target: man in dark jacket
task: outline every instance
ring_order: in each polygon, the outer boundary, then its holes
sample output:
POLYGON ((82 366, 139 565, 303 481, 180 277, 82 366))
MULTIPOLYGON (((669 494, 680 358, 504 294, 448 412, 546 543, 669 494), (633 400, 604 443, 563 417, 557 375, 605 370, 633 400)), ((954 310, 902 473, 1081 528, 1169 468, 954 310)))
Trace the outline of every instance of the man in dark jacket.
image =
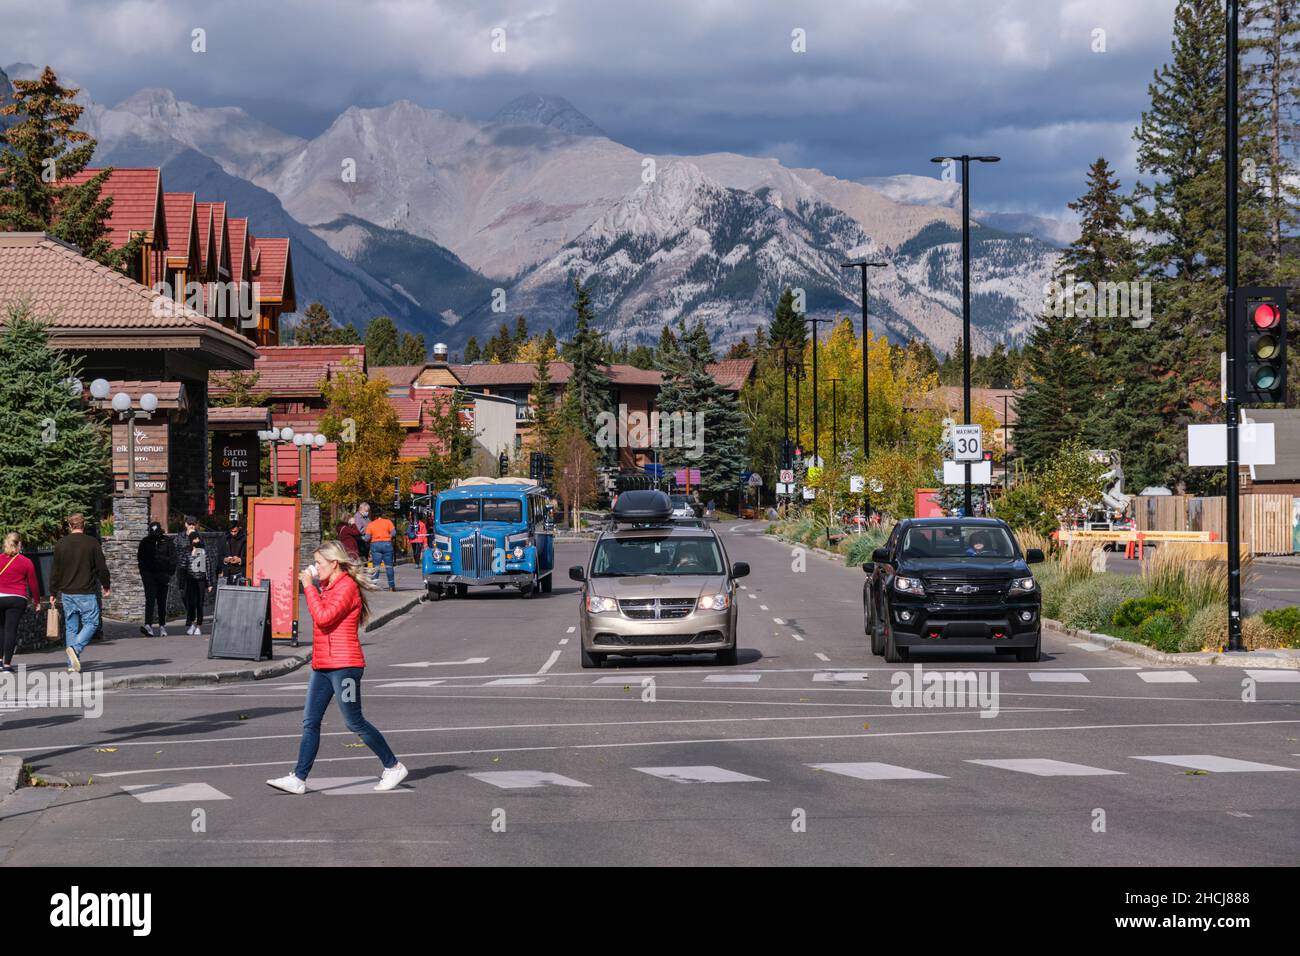
POLYGON ((247 538, 240 520, 231 521, 230 529, 224 538, 220 571, 228 585, 238 585, 246 575, 247 538))
POLYGON ((49 592, 56 595, 63 608, 65 617, 65 647, 70 671, 81 672, 80 656, 98 628, 100 619, 99 594, 101 588, 103 599, 110 597, 110 577, 100 541, 84 533, 85 523, 82 513, 74 513, 68 517, 69 533, 55 545, 49 592))
POLYGON ((137 561, 146 597, 145 624, 141 626, 141 632, 146 636, 168 637, 165 627, 168 592, 171 579, 176 569, 176 559, 173 541, 168 540, 160 523, 153 522, 149 525, 148 533, 140 542, 137 554, 137 561), (153 616, 156 607, 158 618, 157 630, 153 630, 153 616))

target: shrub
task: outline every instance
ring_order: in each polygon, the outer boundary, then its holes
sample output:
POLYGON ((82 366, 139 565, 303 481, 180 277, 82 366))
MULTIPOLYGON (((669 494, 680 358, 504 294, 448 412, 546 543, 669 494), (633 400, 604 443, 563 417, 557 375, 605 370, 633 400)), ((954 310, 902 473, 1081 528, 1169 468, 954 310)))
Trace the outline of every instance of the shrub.
POLYGON ((1242 620, 1242 636, 1243 642, 1248 650, 1278 649, 1284 646, 1285 638, 1283 633, 1269 625, 1262 615, 1255 615, 1242 620))
POLYGON ((1105 575, 1096 575, 1079 583, 1066 593, 1061 604, 1059 620, 1070 626, 1095 631, 1109 624, 1121 604, 1128 600, 1141 595, 1141 586, 1138 580, 1105 575))
POLYGON ((1189 623, 1183 649, 1188 651, 1219 650, 1226 645, 1228 637, 1227 619, 1228 613, 1227 603, 1206 605, 1196 612, 1189 623))
POLYGON ((1285 647, 1300 648, 1300 607, 1289 607, 1266 610, 1260 616, 1263 622, 1279 634, 1285 647))
POLYGON ((888 537, 888 532, 873 528, 858 534, 849 535, 845 540, 844 552, 847 566, 861 566, 871 561, 872 550, 883 546, 888 537))
POLYGON ((1128 599, 1122 602, 1114 614, 1113 623, 1122 627, 1139 628, 1149 618, 1157 614, 1162 613, 1176 620, 1180 628, 1187 615, 1185 607, 1180 603, 1158 595, 1149 595, 1145 597, 1128 599))
POLYGON ((1165 653, 1177 653, 1184 635, 1179 620, 1169 613, 1161 611, 1153 614, 1143 620, 1138 629, 1138 638, 1141 642, 1165 653))
POLYGON ((1148 595, 1164 597, 1193 610, 1211 604, 1225 603, 1227 599, 1228 582, 1225 562, 1191 559, 1188 550, 1171 542, 1156 548, 1153 554, 1143 563, 1142 576, 1148 595))

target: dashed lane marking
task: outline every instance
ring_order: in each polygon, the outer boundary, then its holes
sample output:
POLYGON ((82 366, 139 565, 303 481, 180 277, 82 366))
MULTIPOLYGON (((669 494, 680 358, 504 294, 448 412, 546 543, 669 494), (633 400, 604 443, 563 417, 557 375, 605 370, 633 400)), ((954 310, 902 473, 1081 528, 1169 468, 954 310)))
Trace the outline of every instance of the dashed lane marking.
POLYGON ((561 651, 557 649, 553 651, 547 660, 537 672, 538 675, 545 675, 550 669, 559 659, 561 655, 561 651))
POLYGON ((520 678, 500 678, 488 682, 481 686, 520 686, 541 684, 545 683, 545 678, 539 677, 522 677, 520 678))
POLYGON ((705 676, 704 681, 710 683, 757 683, 763 675, 755 673, 743 673, 741 674, 716 674, 705 676))
POLYGON ((829 657, 821 652, 815 652, 815 656, 820 660, 824 662, 829 662, 829 657))
POLYGON ((1090 683, 1088 677, 1081 673, 1072 671, 1032 671, 1027 673, 1031 682, 1068 683, 1090 683))
POLYGON ((1171 671, 1152 671, 1140 672, 1136 675, 1145 682, 1150 683, 1199 683, 1196 677, 1184 670, 1173 670, 1171 671))

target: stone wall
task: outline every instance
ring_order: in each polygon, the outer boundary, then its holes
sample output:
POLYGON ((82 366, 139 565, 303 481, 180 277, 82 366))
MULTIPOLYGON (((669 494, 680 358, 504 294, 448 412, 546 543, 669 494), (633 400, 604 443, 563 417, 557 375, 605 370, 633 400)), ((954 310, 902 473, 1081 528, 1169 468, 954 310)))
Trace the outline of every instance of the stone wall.
POLYGON ((321 507, 319 503, 313 500, 302 501, 300 515, 301 525, 299 555, 299 569, 305 569, 312 561, 313 555, 322 542, 321 507))

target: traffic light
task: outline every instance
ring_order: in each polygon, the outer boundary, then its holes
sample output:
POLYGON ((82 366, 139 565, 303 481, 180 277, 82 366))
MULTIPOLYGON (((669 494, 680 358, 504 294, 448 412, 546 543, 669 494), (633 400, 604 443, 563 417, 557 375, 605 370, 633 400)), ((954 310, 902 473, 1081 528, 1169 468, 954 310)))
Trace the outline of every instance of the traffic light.
POLYGON ((499 454, 499 476, 504 477, 508 474, 509 465, 508 456, 504 453, 499 454))
POLYGON ((1285 404, 1287 392, 1287 305, 1285 288, 1262 288, 1242 287, 1237 290, 1235 323, 1236 351, 1236 374, 1235 391, 1241 405, 1285 404))
POLYGON ((543 457, 543 472, 542 477, 549 482, 553 477, 553 457, 546 453, 543 457))

